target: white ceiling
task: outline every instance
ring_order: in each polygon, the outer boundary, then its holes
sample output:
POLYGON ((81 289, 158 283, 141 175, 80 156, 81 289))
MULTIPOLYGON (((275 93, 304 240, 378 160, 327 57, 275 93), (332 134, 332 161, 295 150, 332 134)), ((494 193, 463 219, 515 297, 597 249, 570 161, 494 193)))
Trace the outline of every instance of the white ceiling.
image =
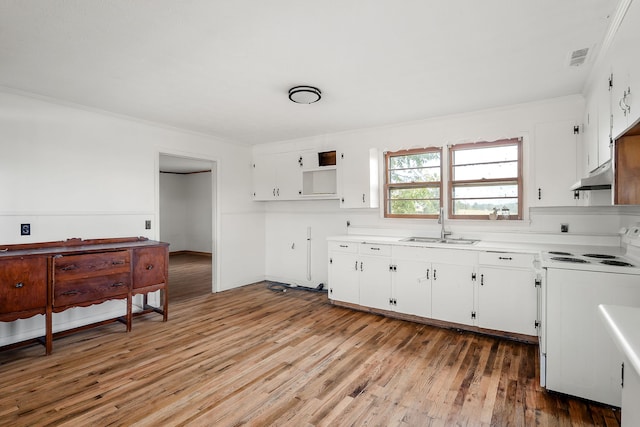
POLYGON ((584 85, 618 0, 401 0, 184 0, 0 0, 0 86, 222 137, 239 143, 254 144, 389 124, 579 93, 584 85), (300 84, 315 85, 323 91, 322 101, 311 105, 296 105, 287 99, 288 88, 300 84), (585 66, 568 67, 570 52, 585 47, 593 49, 585 66))

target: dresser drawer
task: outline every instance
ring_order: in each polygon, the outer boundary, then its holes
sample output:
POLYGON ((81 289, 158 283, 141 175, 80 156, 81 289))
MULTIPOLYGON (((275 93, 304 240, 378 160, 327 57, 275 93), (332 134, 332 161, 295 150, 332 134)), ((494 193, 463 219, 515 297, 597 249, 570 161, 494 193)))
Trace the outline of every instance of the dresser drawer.
POLYGON ((58 256, 54 258, 54 279, 56 283, 63 281, 113 274, 130 272, 130 253, 126 250, 121 251, 105 252, 63 256, 58 256))
POLYGON ((145 248, 135 249, 133 253, 133 288, 136 289, 162 284, 166 284, 167 280, 166 275, 167 247, 154 247, 152 248, 145 248))
POLYGON ((124 273, 112 274, 74 280, 66 280, 54 283, 53 294, 53 307, 62 307, 70 305, 77 305, 90 304, 112 298, 126 298, 129 292, 131 283, 130 278, 130 272, 124 273))
POLYGON ((499 266, 523 268, 533 268, 533 264, 535 259, 535 254, 512 253, 508 252, 479 252, 479 264, 482 265, 499 266))
POLYGON ((38 257, 36 258, 19 258, 0 260, 0 314, 38 309, 42 307, 43 313, 47 302, 47 257, 38 257))
POLYGON ((328 242, 328 251, 340 252, 355 253, 358 251, 358 247, 360 243, 350 242, 336 242, 330 241, 332 242, 328 242))

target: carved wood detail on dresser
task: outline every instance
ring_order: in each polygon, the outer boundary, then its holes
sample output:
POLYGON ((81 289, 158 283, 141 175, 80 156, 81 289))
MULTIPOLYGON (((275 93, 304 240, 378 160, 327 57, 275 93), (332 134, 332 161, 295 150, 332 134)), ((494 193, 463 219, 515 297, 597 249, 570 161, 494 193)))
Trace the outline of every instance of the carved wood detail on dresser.
MULTIPOLYGON (((168 317, 168 243, 149 240, 143 237, 119 238, 82 240, 76 238, 63 241, 26 244, 0 245, 0 321, 7 322, 39 315, 45 315, 45 336, 36 340, 45 344, 46 354, 51 354, 54 335, 61 335, 107 322, 120 321, 126 325, 127 332, 131 330, 133 315, 133 296, 143 294, 143 308, 136 315, 154 312, 161 314, 166 322, 168 317), (53 334, 52 315, 74 307, 84 307, 115 299, 126 299, 126 314, 121 317, 53 334), (161 308, 148 305, 147 293, 161 291, 161 308)), ((22 343, 1 348, 13 347, 22 343)))

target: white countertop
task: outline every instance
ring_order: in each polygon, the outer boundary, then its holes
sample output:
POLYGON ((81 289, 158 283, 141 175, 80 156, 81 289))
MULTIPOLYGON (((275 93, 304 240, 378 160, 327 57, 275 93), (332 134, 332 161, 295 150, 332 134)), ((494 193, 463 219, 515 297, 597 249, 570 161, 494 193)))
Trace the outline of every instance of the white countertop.
POLYGON ((338 241, 360 243, 387 244, 409 246, 443 248, 462 250, 489 251, 504 251, 520 253, 530 253, 537 254, 541 252, 552 251, 565 251, 578 254, 587 253, 605 253, 615 255, 619 255, 624 253, 622 248, 614 246, 564 244, 520 241, 514 242, 493 241, 480 239, 477 243, 471 245, 463 244, 451 244, 431 242, 410 242, 402 241, 408 236, 389 236, 359 235, 356 234, 352 235, 345 235, 331 236, 326 239, 329 241, 338 241))
POLYGON ((611 305, 599 305, 599 312, 610 335, 618 348, 626 357, 631 363, 636 372, 640 375, 640 307, 634 307, 611 305))

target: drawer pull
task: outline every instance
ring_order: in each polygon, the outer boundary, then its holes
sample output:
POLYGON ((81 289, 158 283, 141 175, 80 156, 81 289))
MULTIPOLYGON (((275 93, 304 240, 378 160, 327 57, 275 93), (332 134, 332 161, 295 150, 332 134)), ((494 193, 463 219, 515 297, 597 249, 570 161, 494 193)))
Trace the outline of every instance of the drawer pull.
POLYGON ((339 247, 344 248, 348 248, 349 246, 348 245, 344 245, 340 244, 339 247))
POLYGON ((23 282, 19 282, 15 284, 15 288, 21 288, 25 285, 24 284, 23 282))
POLYGON ((381 249, 378 247, 372 247, 369 249, 378 251, 381 249))
POLYGON ((121 287, 126 285, 122 282, 116 282, 111 285, 111 287, 121 287))
POLYGON ((147 271, 148 270, 151 270, 155 267, 151 264, 150 264, 146 266, 147 271))
POLYGON ((77 268, 76 265, 71 264, 73 265, 68 265, 61 268, 62 271, 68 271, 73 270, 77 268))
POLYGON ((121 265, 125 264, 125 261, 123 260, 115 260, 117 261, 112 261, 112 265, 121 265))
POLYGON ((499 257, 500 260, 512 260, 512 257, 499 257))
POLYGON ((71 291, 66 291, 61 294, 61 295, 65 296, 76 295, 80 294, 81 292, 77 290, 69 290, 71 291))

